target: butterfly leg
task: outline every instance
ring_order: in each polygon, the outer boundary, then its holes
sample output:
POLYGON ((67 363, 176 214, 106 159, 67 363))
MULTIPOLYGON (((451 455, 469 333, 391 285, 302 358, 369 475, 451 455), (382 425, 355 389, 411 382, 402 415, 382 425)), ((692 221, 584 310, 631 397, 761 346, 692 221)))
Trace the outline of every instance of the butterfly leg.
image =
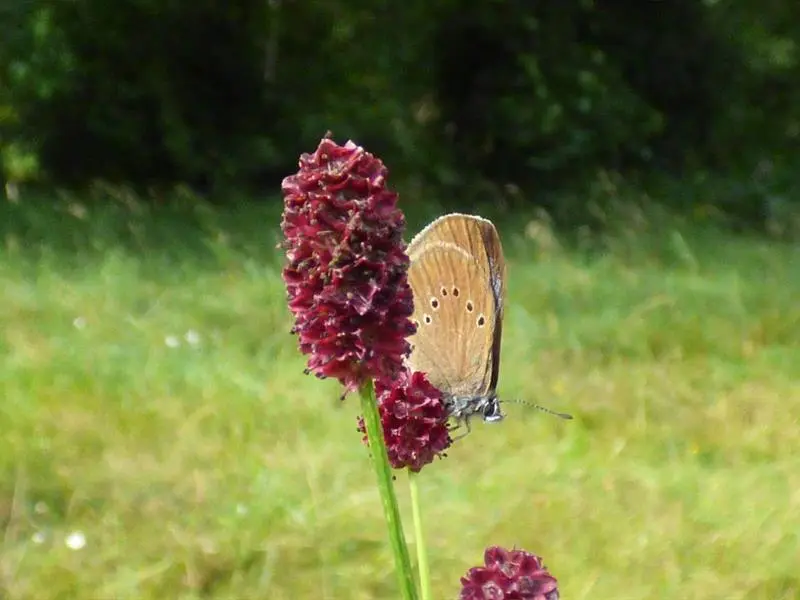
MULTIPOLYGON (((471 431, 471 427, 469 417, 465 417, 463 420, 463 423, 466 429, 464 433, 452 438, 452 442, 459 440, 467 436, 471 431)), ((456 425, 449 429, 451 433, 461 428, 461 421, 459 420, 456 425)))

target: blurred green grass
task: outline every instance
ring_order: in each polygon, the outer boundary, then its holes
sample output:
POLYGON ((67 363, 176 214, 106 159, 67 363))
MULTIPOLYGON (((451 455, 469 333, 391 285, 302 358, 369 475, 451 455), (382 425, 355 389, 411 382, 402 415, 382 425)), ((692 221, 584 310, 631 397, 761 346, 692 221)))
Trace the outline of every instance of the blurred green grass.
MULTIPOLYGON (((304 363, 290 334, 277 250, 279 206, 234 205, 223 211, 192 203, 153 209, 124 197, 103 205, 67 200, 2 206, 0 422, 0 525, 0 595, 4 598, 270 599, 395 597, 395 582, 372 471, 356 430, 357 402, 338 403, 338 385, 301 375, 304 363), (86 545, 70 549, 78 532, 86 545)), ((424 472, 423 489, 435 597, 455 597, 460 575, 480 562, 486 545, 519 546, 542 555, 566 598, 671 598, 786 599, 800 597, 800 426, 800 279, 798 247, 763 238, 734 236, 707 225, 638 214, 605 229, 560 236, 539 215, 494 213, 509 258, 510 290, 500 383, 501 396, 538 402, 576 416, 566 423, 518 405, 507 405, 508 419, 497 425, 477 424, 472 434, 424 472)), ((412 232, 435 211, 430 207, 409 219, 412 232)), ((401 504, 408 509, 404 478, 398 479, 401 504)))

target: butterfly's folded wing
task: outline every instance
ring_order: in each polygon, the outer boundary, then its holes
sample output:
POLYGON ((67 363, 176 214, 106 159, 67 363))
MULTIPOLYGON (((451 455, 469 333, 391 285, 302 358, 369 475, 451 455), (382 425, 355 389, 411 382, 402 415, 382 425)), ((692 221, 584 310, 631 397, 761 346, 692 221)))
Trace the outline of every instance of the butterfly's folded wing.
POLYGON ((407 251, 411 259, 409 281, 414 293, 415 308, 413 318, 417 324, 417 333, 409 339, 413 347, 409 362, 412 369, 425 372, 432 383, 446 393, 461 396, 485 396, 494 391, 497 381, 505 288, 505 263, 498 233, 490 221, 469 215, 451 214, 437 219, 416 236, 409 245, 407 251))

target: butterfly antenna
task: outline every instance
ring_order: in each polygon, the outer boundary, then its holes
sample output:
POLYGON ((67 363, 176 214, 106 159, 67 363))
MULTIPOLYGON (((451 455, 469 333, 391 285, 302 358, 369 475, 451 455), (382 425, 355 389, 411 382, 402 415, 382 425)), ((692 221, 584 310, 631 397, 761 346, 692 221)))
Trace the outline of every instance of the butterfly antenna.
POLYGON ((505 402, 524 405, 560 418, 566 420, 572 420, 573 416, 569 414, 556 411, 540 405, 521 400, 516 400, 506 401, 505 402))

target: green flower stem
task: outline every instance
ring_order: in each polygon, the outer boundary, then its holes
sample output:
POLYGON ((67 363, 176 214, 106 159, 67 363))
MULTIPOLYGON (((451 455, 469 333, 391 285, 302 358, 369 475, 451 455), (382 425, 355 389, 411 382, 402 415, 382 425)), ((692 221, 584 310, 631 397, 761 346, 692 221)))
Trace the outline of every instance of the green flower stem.
POLYGON ((403 600, 417 600, 417 596, 412 567, 403 531, 397 499, 394 490, 392 473, 383 436, 382 428, 375 395, 374 383, 370 381, 361 386, 359 392, 367 436, 377 476, 378 487, 382 502, 397 573, 403 600))
POLYGON ((412 508, 417 558, 418 575, 420 584, 421 600, 431 600, 430 576, 430 572, 424 535, 418 482, 419 474, 408 470, 409 484, 412 508))

